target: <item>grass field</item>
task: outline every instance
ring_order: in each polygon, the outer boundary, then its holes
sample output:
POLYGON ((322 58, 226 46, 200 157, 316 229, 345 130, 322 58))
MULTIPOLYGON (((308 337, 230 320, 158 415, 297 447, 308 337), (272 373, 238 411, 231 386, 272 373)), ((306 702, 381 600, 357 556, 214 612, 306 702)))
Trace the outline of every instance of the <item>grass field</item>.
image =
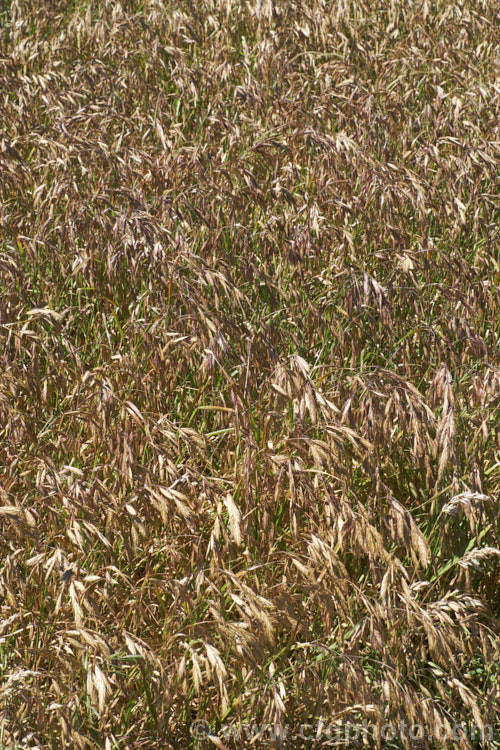
POLYGON ((0 5, 0 748, 9 748, 312 748, 500 748, 500 7, 497 0, 133 0, 16 0, 0 5))

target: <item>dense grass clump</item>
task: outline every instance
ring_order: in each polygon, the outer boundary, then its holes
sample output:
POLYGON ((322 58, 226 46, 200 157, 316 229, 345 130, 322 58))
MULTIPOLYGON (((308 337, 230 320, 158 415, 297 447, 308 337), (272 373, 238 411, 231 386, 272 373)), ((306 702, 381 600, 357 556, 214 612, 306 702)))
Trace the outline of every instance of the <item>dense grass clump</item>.
POLYGON ((233 748, 256 747, 331 747, 335 731, 346 747, 500 748, 500 527, 500 188, 500 8, 497 0, 199 0, 11 1, 0 14, 0 746, 20 748, 233 748))

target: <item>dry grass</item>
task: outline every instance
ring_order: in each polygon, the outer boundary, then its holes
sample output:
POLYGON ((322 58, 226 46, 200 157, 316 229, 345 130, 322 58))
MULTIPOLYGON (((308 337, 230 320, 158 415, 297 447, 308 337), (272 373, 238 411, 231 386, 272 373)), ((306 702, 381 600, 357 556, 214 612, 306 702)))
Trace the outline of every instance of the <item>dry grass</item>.
MULTIPOLYGON (((12 0, 0 12, 0 435, 0 745, 45 748, 244 747, 221 737, 220 728, 232 722, 311 723, 319 721, 421 724, 448 728, 449 741, 428 740, 417 747, 481 747, 472 740, 451 738, 453 724, 499 726, 500 254, 498 169, 500 162, 500 14, 496 0, 415 2, 297 0, 81 2, 12 0), (198 744, 189 731, 198 717, 210 722, 214 736, 198 744)), ((415 747, 404 733, 379 747, 415 747)), ((500 748, 498 733, 487 746, 500 748)))

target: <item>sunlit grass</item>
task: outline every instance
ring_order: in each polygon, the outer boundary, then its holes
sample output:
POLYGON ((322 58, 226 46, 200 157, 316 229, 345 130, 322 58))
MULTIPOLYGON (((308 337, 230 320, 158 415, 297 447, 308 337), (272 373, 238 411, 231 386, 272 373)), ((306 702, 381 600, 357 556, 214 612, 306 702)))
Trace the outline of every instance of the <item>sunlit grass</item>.
MULTIPOLYGON (((498 9, 495 2, 382 3, 272 2, 43 2, 11 2, 0 14, 0 357, 0 745, 49 748, 246 747, 245 732, 260 723, 297 731, 321 723, 424 726, 430 747, 480 748, 474 728, 499 749, 499 627, 500 342, 498 9), (203 740, 194 735, 197 720, 207 721, 213 736, 203 740), (452 736, 457 725, 469 727, 467 740, 452 736), (227 724, 241 728, 228 738, 227 724)), ((401 729, 379 747, 412 748, 408 733, 401 729)), ((305 747, 327 747, 327 734, 301 743, 305 747)), ((289 738, 270 746, 299 746, 289 738)))

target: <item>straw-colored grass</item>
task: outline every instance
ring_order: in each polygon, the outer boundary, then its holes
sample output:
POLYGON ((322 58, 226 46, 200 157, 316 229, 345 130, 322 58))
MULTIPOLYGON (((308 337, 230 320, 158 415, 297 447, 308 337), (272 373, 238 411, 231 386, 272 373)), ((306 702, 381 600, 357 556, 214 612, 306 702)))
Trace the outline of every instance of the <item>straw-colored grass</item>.
POLYGON ((261 738, 254 747, 330 747, 322 726, 372 725, 377 731, 366 743, 383 748, 499 748, 500 392, 500 17, 498 1, 308 0, 12 0, 0 8, 0 748, 244 748, 249 726, 315 727, 315 739, 261 738), (401 723, 425 727, 426 740, 413 741, 401 723), (210 737, 195 737, 199 720, 208 722, 210 737), (380 733, 386 725, 400 727, 391 740, 380 733))

